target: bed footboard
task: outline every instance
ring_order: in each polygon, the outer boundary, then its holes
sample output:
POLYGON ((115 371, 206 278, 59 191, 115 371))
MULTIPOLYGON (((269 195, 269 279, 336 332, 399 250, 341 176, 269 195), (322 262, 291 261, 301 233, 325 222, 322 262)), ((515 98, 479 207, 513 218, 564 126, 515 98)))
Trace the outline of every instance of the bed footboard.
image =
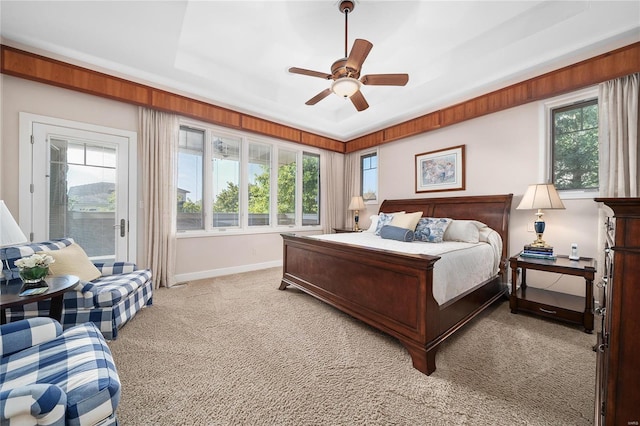
POLYGON ((379 210, 383 212, 404 211, 410 212, 421 211, 424 216, 479 220, 498 232, 502 236, 503 248, 499 274, 440 307, 433 296, 433 267, 440 257, 423 255, 406 254, 305 237, 292 234, 283 234, 283 274, 280 290, 292 285, 352 316, 398 339, 408 350, 415 368, 428 375, 436 370, 436 352, 440 343, 505 294, 506 262, 508 255, 508 226, 512 194, 503 195, 394 200, 385 200, 379 210))
POLYGON ((426 345, 431 340, 436 339, 439 333, 438 313, 439 307, 433 296, 432 289, 433 265, 440 257, 421 255, 407 255, 302 237, 291 234, 283 234, 284 246, 284 263, 281 290, 292 285, 360 320, 399 339, 412 356, 414 367, 428 375, 435 370, 435 353, 438 345, 426 345))

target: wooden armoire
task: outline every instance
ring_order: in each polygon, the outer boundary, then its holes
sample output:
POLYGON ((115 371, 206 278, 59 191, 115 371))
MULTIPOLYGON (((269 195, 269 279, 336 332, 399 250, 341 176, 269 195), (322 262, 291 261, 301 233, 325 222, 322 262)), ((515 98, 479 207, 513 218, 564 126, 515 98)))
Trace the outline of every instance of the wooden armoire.
POLYGON ((602 328, 599 333, 596 347, 597 357, 595 411, 595 425, 640 425, 640 198, 596 198, 608 216, 604 224, 606 231, 605 248, 605 259, 603 271, 603 297, 596 312, 600 314, 602 319, 602 328))

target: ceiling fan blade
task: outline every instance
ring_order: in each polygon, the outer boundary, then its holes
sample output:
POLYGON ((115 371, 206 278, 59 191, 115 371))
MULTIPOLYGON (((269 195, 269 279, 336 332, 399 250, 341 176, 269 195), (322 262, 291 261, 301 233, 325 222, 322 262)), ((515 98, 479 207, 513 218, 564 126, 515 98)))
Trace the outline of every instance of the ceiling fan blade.
POLYGON ((350 98, 353 104, 358 111, 362 111, 368 108, 369 106, 361 91, 358 90, 358 91, 353 94, 350 98))
POLYGON ((365 85, 382 85, 403 86, 407 84, 409 78, 408 74, 373 74, 364 76, 359 80, 365 85))
POLYGON ((354 43, 346 63, 346 67, 355 70, 359 72, 362 65, 369 53, 373 46, 369 41, 362 39, 356 39, 354 43))
POLYGON ((299 74, 309 76, 322 78, 328 80, 332 78, 331 74, 324 73, 316 71, 299 68, 295 67, 292 67, 287 70, 291 73, 299 74))
POLYGON ((328 88, 318 94, 304 103, 307 105, 314 105, 320 101, 321 100, 328 96, 332 93, 331 89, 328 88))

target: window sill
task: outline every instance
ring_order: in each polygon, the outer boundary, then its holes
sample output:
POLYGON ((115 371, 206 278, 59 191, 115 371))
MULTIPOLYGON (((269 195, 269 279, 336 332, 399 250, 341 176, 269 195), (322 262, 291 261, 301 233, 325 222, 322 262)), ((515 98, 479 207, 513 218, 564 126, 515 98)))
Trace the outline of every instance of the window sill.
POLYGON ((595 198, 599 196, 599 190, 559 190, 558 193, 561 199, 565 200, 582 199, 591 199, 595 198))
POLYGON ((278 227, 276 228, 268 227, 252 229, 246 229, 228 228, 225 230, 215 230, 207 231, 203 230, 191 231, 179 231, 175 234, 177 239, 199 238, 208 237, 241 236, 247 235, 268 234, 277 234, 295 232, 322 232, 323 230, 322 226, 307 226, 305 227, 278 227))

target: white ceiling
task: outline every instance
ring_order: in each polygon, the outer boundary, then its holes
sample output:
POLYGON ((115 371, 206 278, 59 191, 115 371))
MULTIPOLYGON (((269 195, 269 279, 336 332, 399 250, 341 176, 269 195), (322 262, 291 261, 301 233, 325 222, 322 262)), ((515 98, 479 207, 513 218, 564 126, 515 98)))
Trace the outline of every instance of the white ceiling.
POLYGON ((358 113, 350 102, 332 95, 311 107, 303 103, 330 85, 328 80, 288 73, 292 66, 330 73, 331 63, 344 56, 344 16, 338 9, 338 1, 5 1, 0 3, 0 35, 4 43, 192 97, 340 140, 349 140, 505 86, 640 40, 640 1, 357 1, 355 9, 349 16, 348 48, 356 37, 371 41, 374 47, 362 67, 362 74, 409 73, 409 83, 403 87, 363 86, 362 91, 371 107, 358 113))

